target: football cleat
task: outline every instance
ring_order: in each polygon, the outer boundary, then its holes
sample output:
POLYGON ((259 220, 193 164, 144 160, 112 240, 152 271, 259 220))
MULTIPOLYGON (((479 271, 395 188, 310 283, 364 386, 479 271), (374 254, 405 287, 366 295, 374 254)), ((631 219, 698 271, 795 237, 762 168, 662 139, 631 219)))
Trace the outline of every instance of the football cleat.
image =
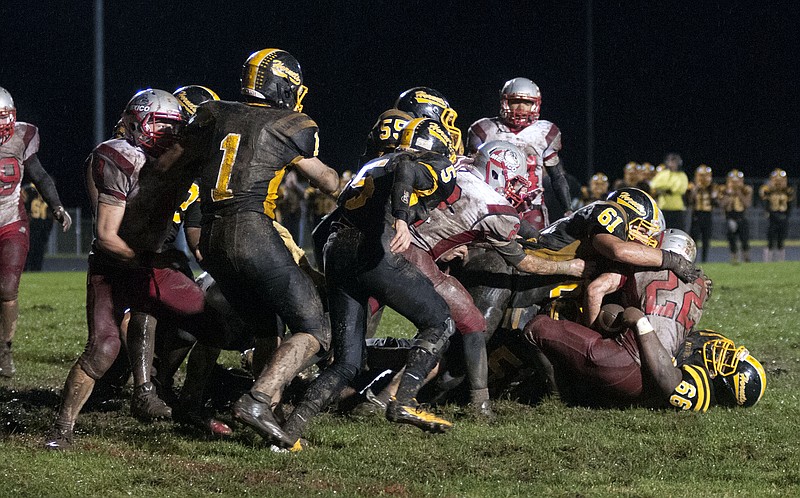
POLYGON ((491 401, 487 399, 482 401, 478 403, 470 403, 468 407, 471 413, 476 417, 487 422, 492 422, 497 418, 492 408, 491 401))
POLYGON ((60 428, 56 425, 53 425, 47 435, 46 438, 44 447, 48 450, 57 451, 62 451, 71 449, 73 444, 73 431, 70 429, 64 429, 60 428))
POLYGON ((387 408, 387 404, 376 395, 375 395, 371 389, 367 389, 365 393, 365 400, 355 406, 351 412, 354 417, 365 417, 377 415, 385 415, 387 408))
POLYGON ((11 378, 15 375, 16 370, 11 349, 10 343, 0 343, 0 377, 11 378))
POLYGON ((205 433, 209 433, 214 436, 227 437, 233 434, 232 429, 225 423, 213 417, 202 407, 190 407, 180 403, 173 412, 173 420, 177 423, 196 428, 205 433))
POLYGON ((410 404, 406 405, 399 403, 394 397, 387 406, 386 417, 391 422, 414 425, 426 432, 437 433, 444 433, 453 426, 452 422, 446 420, 439 417, 432 413, 422 409, 417 405, 415 400, 410 404))
POLYGON ((155 386, 151 381, 135 388, 131 401, 131 413, 134 417, 143 422, 147 422, 155 420, 171 418, 172 414, 172 409, 157 395, 155 386))
POLYGON ((282 448, 292 448, 296 441, 283 431, 273 415, 271 408, 271 401, 270 397, 259 393, 245 393, 235 403, 232 410, 234 418, 254 429, 260 435, 268 441, 282 448))

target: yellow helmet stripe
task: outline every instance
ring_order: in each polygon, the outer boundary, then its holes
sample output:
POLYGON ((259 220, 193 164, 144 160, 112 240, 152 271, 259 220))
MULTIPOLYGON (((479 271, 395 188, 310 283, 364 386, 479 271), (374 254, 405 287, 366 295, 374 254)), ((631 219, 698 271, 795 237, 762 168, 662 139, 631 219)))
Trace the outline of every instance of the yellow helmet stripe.
POLYGON ((710 397, 709 395, 710 389, 707 372, 700 368, 694 365, 685 365, 684 368, 691 376, 694 380, 697 388, 697 400, 692 410, 705 413, 708 409, 710 404, 710 397))

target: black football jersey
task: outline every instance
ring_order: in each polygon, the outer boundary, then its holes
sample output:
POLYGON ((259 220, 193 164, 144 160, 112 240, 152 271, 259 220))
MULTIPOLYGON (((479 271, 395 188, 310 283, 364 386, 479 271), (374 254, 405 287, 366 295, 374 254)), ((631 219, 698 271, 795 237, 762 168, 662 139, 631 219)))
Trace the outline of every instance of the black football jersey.
POLYGON ((714 395, 714 386, 711 375, 705 365, 703 350, 706 342, 720 338, 720 335, 710 331, 693 331, 684 341, 675 359, 677 367, 682 370, 683 378, 681 382, 669 397, 669 403, 680 409, 704 412, 716 403, 714 395))
POLYGON ((343 208, 342 217, 363 231, 380 230, 388 216, 406 221, 409 225, 425 221, 428 217, 429 210, 436 208, 440 203, 452 203, 457 196, 456 177, 456 168, 444 155, 428 152, 402 151, 379 157, 364 165, 345 188, 338 200, 338 204, 343 208))
POLYGON ((575 258, 595 259, 597 255, 591 243, 591 239, 594 235, 603 233, 613 235, 623 240, 627 240, 628 232, 627 216, 623 208, 614 202, 606 201, 596 201, 576 211, 570 216, 558 220, 543 230, 537 242, 528 247, 533 254, 551 260, 567 260, 575 258))
POLYGON ((193 216, 195 219, 194 223, 187 226, 198 226, 198 221, 195 214, 191 215, 188 213, 195 213, 199 208, 199 203, 197 202, 199 198, 199 181, 194 181, 189 189, 183 201, 173 215, 172 225, 169 234, 164 242, 164 247, 168 248, 172 246, 177 238, 178 233, 187 216, 193 216))
POLYGON ((273 219, 278 189, 288 166, 297 160, 314 157, 318 154, 318 128, 315 122, 304 114, 289 110, 273 108, 265 105, 223 101, 209 101, 201 105, 187 128, 187 136, 194 137, 202 150, 196 152, 200 155, 200 197, 203 216, 226 215, 242 211, 262 212, 273 219))

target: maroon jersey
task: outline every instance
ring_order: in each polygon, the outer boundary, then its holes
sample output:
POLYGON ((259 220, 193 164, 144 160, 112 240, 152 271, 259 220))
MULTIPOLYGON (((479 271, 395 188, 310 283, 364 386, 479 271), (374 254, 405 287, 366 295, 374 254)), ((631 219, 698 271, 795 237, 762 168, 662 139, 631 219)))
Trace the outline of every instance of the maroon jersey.
POLYGON ((25 219, 26 215, 21 199, 20 191, 20 184, 24 174, 24 162, 37 153, 39 146, 39 134, 36 126, 22 122, 15 122, 14 127, 14 134, 8 141, 0 146, 0 227, 25 219))

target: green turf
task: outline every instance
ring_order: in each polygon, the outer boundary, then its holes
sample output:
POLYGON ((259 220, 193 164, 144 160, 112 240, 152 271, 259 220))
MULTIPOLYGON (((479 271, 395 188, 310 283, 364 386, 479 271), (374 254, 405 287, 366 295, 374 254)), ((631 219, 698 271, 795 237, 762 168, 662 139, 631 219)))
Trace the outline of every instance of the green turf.
MULTIPOLYGON (((491 426, 471 418, 452 405, 443 411, 457 423, 449 434, 432 436, 379 419, 353 420, 324 413, 310 428, 311 449, 296 455, 269 452, 253 432, 239 426, 229 441, 210 441, 165 422, 143 426, 129 416, 126 402, 111 411, 86 413, 78 419, 75 451, 55 454, 40 449, 67 371, 85 344, 84 275, 75 273, 24 274, 20 291, 20 326, 14 347, 18 370, 16 378, 0 384, 0 420, 2 424, 0 496, 195 496, 213 494, 240 496, 632 496, 800 496, 800 414, 798 306, 800 302, 800 262, 744 265, 710 264, 705 268, 716 284, 701 326, 714 328, 747 345, 764 364, 770 381, 763 401, 751 410, 712 409, 706 414, 643 410, 594 410, 566 407, 552 399, 532 408, 507 401, 497 403, 498 422, 491 426)), ((408 335, 409 325, 389 311, 380 331, 388 335, 408 335)), ((236 362, 236 355, 226 355, 225 362, 236 362)))

